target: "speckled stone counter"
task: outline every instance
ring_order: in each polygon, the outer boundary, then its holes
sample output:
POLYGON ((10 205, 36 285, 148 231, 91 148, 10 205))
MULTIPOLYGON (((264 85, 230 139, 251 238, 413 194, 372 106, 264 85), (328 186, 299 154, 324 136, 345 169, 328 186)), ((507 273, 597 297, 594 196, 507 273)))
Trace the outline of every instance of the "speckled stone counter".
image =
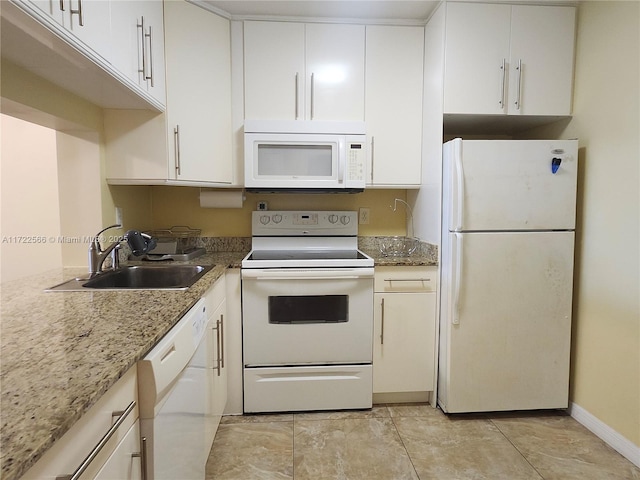
POLYGON ((373 236, 369 237, 358 237, 358 247, 365 253, 373 258, 375 266, 438 266, 438 246, 429 243, 421 242, 415 252, 410 255, 405 257, 395 256, 382 256, 380 248, 380 243, 386 237, 378 237, 373 236))
POLYGON ((154 346, 225 271, 229 267, 239 267, 245 252, 220 252, 203 255, 193 263, 217 265, 186 291, 44 292, 44 289, 87 272, 79 269, 62 269, 1 285, 1 341, 0 366, 2 423, 1 428, 1 477, 5 480, 17 479, 101 397, 118 379, 154 346))
MULTIPOLYGON (((150 350, 229 267, 238 269, 251 244, 249 237, 233 239, 202 238, 200 244, 213 251, 188 263, 217 265, 187 291, 43 292, 47 288, 77 276, 86 275, 86 270, 63 269, 1 285, 1 342, 0 365, 1 397, 0 406, 2 414, 0 460, 2 465, 1 476, 4 480, 15 480, 28 470, 120 377, 150 350)), ((375 259, 375 266, 400 265, 437 265, 437 247, 423 243, 411 257, 382 257, 378 246, 379 237, 359 237, 359 247, 375 259)))

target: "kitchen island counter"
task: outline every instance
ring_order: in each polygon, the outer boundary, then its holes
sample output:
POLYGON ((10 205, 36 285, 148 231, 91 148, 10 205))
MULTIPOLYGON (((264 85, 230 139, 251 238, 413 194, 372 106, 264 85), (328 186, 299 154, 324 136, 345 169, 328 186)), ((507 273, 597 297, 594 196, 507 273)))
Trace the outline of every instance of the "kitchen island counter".
POLYGON ((45 289, 74 277, 86 275, 86 270, 65 268, 1 284, 1 340, 0 365, 2 423, 1 428, 1 477, 5 480, 14 480, 22 475, 126 372, 152 348, 230 267, 239 268, 245 252, 218 252, 205 254, 190 263, 216 266, 186 291, 120 291, 44 292, 45 289))

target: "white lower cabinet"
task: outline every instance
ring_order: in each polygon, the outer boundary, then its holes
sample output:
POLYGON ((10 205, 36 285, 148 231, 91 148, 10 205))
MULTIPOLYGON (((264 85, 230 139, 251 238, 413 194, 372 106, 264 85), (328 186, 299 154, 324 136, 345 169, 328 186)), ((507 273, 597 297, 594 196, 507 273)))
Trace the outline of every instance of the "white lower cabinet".
POLYGON ((62 436, 22 478, 22 480, 45 479, 51 480, 73 474, 90 454, 96 453, 95 457, 88 465, 81 478, 124 479, 138 479, 142 477, 141 458, 141 444, 139 430, 137 395, 137 368, 133 367, 113 386, 62 436), (112 430, 111 435, 101 448, 97 448, 100 442, 112 430), (119 422, 119 427, 113 428, 119 422))
POLYGON ((205 459, 209 453, 219 424, 226 405, 227 397, 227 368, 228 363, 225 358, 226 347, 226 337, 225 333, 226 321, 226 286, 225 277, 221 277, 205 295, 205 303, 209 320, 208 343, 207 352, 211 352, 207 356, 208 368, 207 403, 205 419, 205 459))
POLYGON ((436 317, 437 267, 375 267, 373 377, 374 402, 397 401, 428 401, 435 388, 436 374, 436 317))
POLYGON ((141 446, 140 431, 139 421, 137 421, 129 430, 125 436, 95 477, 95 480, 145 480, 141 474, 141 464, 143 457, 140 450, 141 446))

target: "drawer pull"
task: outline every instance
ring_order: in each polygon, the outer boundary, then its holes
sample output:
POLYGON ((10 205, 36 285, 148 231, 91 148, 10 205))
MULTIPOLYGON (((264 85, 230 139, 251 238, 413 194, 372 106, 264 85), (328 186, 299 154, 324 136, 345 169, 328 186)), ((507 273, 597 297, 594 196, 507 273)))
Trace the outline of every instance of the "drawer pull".
POLYGON ((400 278, 396 279, 392 278, 388 278, 383 280, 386 282, 428 282, 432 280, 429 278, 416 278, 410 279, 412 278, 404 279, 400 278))
POLYGON ((55 480, 78 480, 80 477, 86 470, 102 449, 122 424, 126 418, 136 406, 136 402, 133 400, 121 414, 118 419, 110 428, 98 443, 80 465, 73 474, 57 476, 55 480))

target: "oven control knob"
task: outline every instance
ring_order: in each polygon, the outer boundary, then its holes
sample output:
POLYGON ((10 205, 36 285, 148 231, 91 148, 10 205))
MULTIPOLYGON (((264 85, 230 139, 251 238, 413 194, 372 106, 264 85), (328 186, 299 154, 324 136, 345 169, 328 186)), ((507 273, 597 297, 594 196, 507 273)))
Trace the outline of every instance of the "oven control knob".
POLYGON ((270 220, 270 217, 267 215, 262 215, 260 218, 260 222, 264 225, 268 224, 270 220))
POLYGON ((332 214, 330 215, 329 215, 328 219, 331 224, 335 224, 338 220, 339 219, 338 215, 332 214))
POLYGON ((343 225, 346 225, 350 223, 350 217, 346 215, 344 215, 340 217, 340 220, 343 225))
POLYGON ((279 224, 282 220, 282 215, 278 214, 274 214, 276 215, 273 215, 272 220, 274 223, 279 224))

